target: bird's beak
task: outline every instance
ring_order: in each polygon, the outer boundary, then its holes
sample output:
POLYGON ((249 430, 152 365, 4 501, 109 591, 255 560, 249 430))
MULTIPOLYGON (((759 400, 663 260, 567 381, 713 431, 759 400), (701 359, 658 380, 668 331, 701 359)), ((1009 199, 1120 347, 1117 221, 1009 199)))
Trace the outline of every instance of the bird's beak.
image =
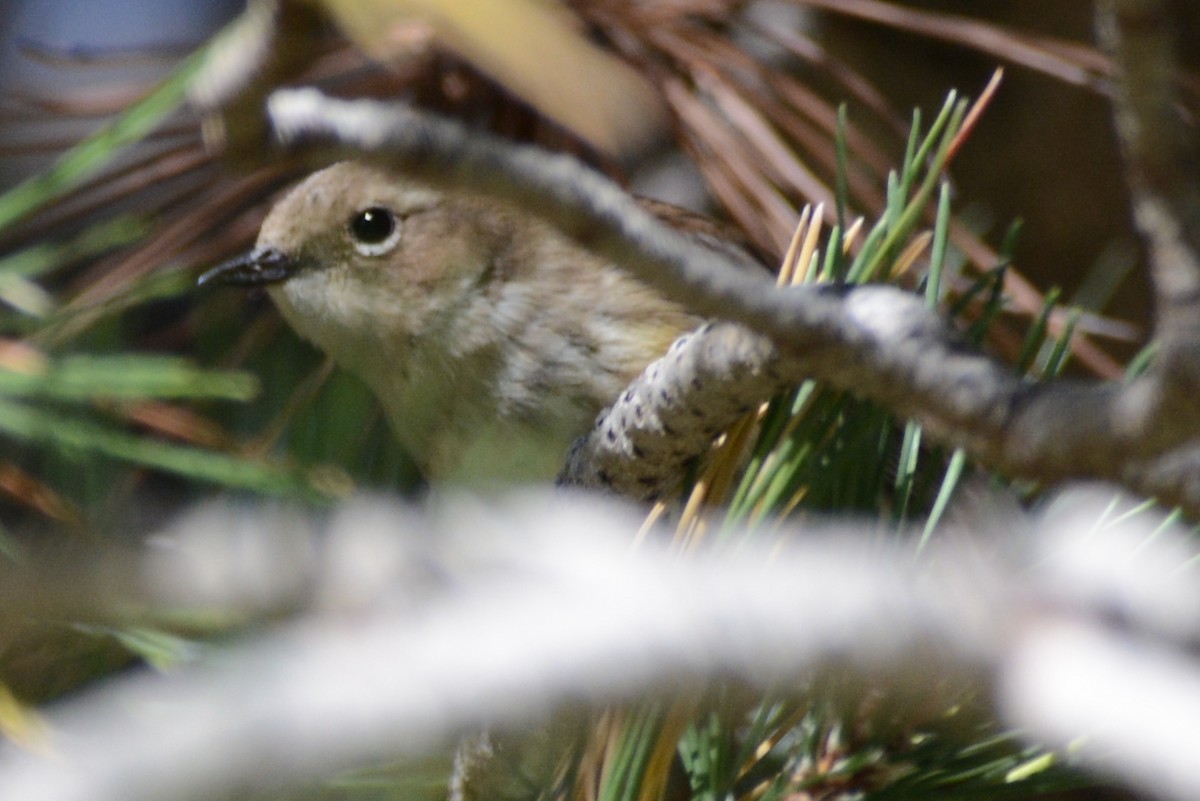
POLYGON ((279 250, 272 248, 256 248, 255 250, 224 263, 202 274, 197 281, 197 285, 216 284, 236 286, 261 286, 283 282, 295 272, 296 264, 294 260, 279 250))

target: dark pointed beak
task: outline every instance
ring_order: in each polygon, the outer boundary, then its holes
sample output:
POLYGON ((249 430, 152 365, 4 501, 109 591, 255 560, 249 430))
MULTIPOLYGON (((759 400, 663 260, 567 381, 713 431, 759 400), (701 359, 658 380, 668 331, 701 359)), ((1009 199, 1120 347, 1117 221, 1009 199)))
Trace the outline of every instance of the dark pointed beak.
POLYGON ((236 286, 263 286, 284 281, 295 272, 295 262, 285 254, 273 248, 259 248, 222 264, 202 274, 197 281, 197 285, 217 284, 236 286))

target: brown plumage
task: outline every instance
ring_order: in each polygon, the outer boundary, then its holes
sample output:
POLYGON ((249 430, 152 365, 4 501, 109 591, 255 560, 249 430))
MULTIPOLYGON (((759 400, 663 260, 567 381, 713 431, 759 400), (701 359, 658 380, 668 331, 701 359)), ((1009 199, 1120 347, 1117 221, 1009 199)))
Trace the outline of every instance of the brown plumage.
MULTIPOLYGON (((570 441, 587 429, 595 415, 676 338, 700 322, 686 310, 571 241, 546 223, 491 199, 434 190, 372 167, 346 161, 314 174, 287 194, 265 219, 254 252, 208 273, 202 280, 239 284, 265 284, 288 324, 366 382, 382 401, 398 438, 430 478, 525 478, 553 476, 570 441)), ((752 260, 728 241, 714 222, 667 205, 648 201, 647 208, 703 243, 752 260)))

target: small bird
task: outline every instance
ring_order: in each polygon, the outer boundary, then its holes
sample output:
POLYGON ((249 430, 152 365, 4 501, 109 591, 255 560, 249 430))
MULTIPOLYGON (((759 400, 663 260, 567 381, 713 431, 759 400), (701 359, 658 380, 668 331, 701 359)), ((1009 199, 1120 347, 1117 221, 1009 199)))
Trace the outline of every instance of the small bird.
MULTIPOLYGON (((265 287, 291 327, 364 381, 379 398, 398 439, 429 481, 540 480, 555 475, 572 440, 587 431, 594 417, 679 336, 701 323, 694 315, 533 216, 491 198, 430 188, 388 171, 357 162, 341 162, 312 175, 289 192, 267 215, 253 251, 204 273, 198 282, 265 287)), ((748 265, 756 261, 709 219, 659 202, 643 201, 650 211, 703 244, 748 265)))

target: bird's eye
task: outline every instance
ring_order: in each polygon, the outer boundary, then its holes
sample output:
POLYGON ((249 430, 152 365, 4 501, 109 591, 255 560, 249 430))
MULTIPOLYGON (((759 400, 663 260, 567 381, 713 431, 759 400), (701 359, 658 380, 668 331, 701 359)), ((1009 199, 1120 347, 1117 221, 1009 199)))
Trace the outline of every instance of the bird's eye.
POLYGON ((355 213, 349 221, 349 231, 354 241, 355 248, 364 255, 372 256, 384 253, 394 245, 398 238, 398 223, 392 211, 384 207, 374 206, 355 213))

